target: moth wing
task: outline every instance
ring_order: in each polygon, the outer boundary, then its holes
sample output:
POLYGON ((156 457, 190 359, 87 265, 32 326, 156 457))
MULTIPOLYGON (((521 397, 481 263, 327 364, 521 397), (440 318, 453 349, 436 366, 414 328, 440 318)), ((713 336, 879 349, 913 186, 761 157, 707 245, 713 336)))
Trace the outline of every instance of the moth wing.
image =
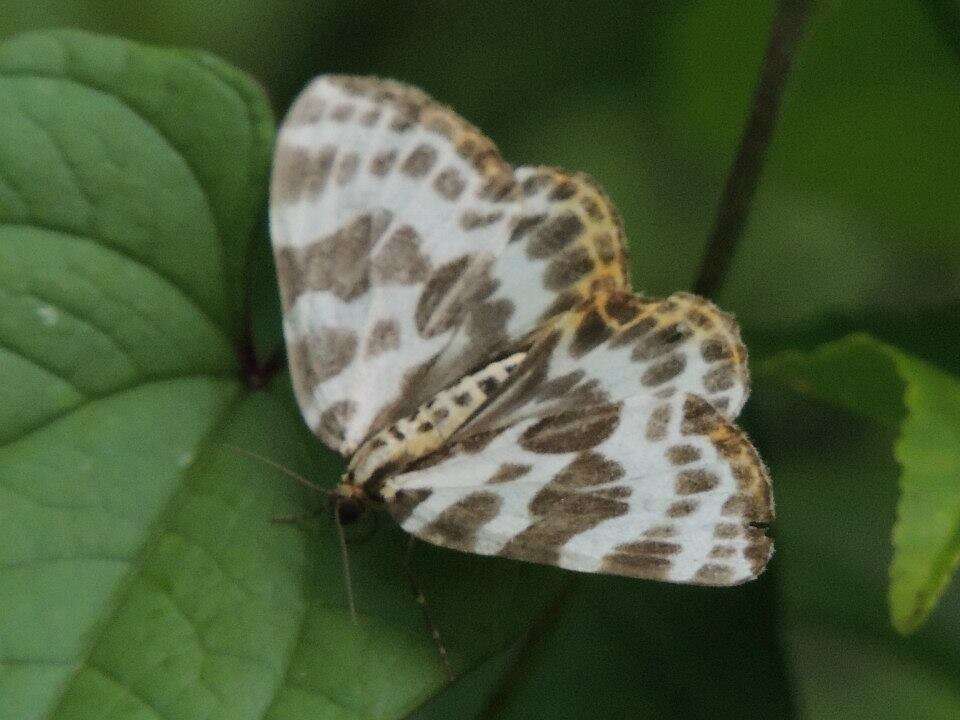
POLYGON ((619 292, 600 293, 546 325, 512 383, 441 451, 387 484, 391 508, 405 530, 430 542, 472 552, 501 555, 574 569, 699 584, 737 584, 760 574, 773 549, 761 527, 774 517, 769 475, 749 440, 731 421, 747 396, 746 356, 734 321, 705 300, 683 293, 658 301, 619 292))
POLYGON ((686 293, 677 293, 665 299, 644 298, 624 291, 601 291, 571 310, 557 316, 543 326, 513 381, 463 429, 461 434, 471 434, 510 424, 525 418, 555 414, 567 409, 639 396, 666 398, 678 394, 693 394, 706 400, 728 419, 735 420, 750 393, 747 354, 734 319, 703 298, 686 293))
POLYGON ((546 168, 513 169, 503 161, 493 143, 454 113, 411 86, 371 78, 322 75, 301 93, 280 129, 271 185, 270 225, 283 306, 284 330, 296 397, 308 426, 330 446, 349 455, 372 430, 390 424, 507 344, 526 336, 542 320, 573 305, 597 284, 626 287, 622 231, 613 207, 586 177, 546 168))
POLYGON ((748 439, 708 402, 694 395, 678 394, 664 401, 641 396, 519 422, 494 435, 466 440, 435 463, 389 480, 384 488, 390 510, 405 531, 431 543, 458 550, 559 566, 567 569, 704 585, 734 585, 757 577, 772 553, 772 544, 761 526, 773 518, 769 476, 748 439))

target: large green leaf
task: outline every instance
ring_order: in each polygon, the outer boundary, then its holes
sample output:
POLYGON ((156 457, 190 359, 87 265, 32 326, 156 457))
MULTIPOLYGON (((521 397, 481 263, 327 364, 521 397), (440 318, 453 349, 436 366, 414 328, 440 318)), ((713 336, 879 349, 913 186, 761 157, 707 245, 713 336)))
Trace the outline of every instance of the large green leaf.
POLYGON ((348 539, 360 623, 350 621, 336 533, 324 518, 298 528, 273 524, 271 517, 319 509, 323 502, 276 471, 230 449, 240 445, 327 485, 336 481, 342 466, 304 428, 282 374, 262 391, 250 391, 235 356, 250 332, 243 299, 250 294, 269 311, 269 264, 261 222, 273 123, 262 96, 250 81, 211 57, 64 31, 21 36, 0 46, 0 304, 0 468, 0 718, 373 718, 475 716, 583 716, 591 692, 613 713, 656 718, 694 707, 715 717, 741 717, 762 703, 773 717, 790 717, 790 699, 772 620, 776 589, 769 584, 722 592, 577 576, 559 570, 417 546, 410 561, 459 678, 449 686, 404 570, 407 539, 385 516, 371 515, 348 539))
POLYGON ((824 346, 809 354, 787 353, 765 362, 763 371, 774 373, 802 392, 898 429, 894 450, 901 467, 901 494, 893 536, 895 552, 890 572, 890 610, 894 626, 902 632, 911 632, 921 625, 940 596, 960 558, 960 380, 862 333, 824 346))

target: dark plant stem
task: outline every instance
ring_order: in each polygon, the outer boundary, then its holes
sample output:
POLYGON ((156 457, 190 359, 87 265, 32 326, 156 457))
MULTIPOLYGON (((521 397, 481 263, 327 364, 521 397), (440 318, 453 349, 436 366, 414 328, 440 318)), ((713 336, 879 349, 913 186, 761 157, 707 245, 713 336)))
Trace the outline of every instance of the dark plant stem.
POLYGON ((578 583, 572 578, 560 591, 557 596, 533 623, 517 649, 517 655, 511 666, 499 683, 498 687, 489 699, 485 707, 478 716, 481 720, 490 720, 500 717, 506 702, 513 693, 529 668, 532 653, 551 631, 556 627, 565 603, 575 590, 578 583))
POLYGON ((243 294, 242 305, 242 313, 239 338, 236 345, 236 352, 242 378, 248 389, 255 391, 264 388, 281 368, 285 355, 282 342, 263 363, 259 359, 254 338, 254 331, 251 278, 253 277, 254 252, 250 252, 243 277, 248 278, 243 294))
POLYGON ((937 30, 943 43, 953 54, 955 60, 960 61, 960 9, 955 0, 920 0, 920 4, 930 18, 937 30))
POLYGON ((810 0, 778 0, 751 108, 736 156, 727 177, 709 238, 707 248, 694 285, 694 292, 707 297, 714 295, 721 286, 730 266, 738 241, 742 235, 768 147, 777 121, 783 93, 797 46, 804 32, 811 5, 810 0))
POLYGON ((277 347, 265 362, 261 363, 257 356, 252 337, 252 326, 245 322, 242 329, 243 333, 237 351, 242 376, 248 388, 255 391, 264 388, 281 368, 284 357, 283 347, 277 347))

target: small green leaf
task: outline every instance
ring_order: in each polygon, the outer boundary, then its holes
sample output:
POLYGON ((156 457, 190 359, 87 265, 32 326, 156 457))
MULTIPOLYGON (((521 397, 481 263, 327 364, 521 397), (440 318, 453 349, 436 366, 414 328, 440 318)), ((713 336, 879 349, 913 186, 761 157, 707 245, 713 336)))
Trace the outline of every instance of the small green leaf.
POLYGON ((893 624, 903 634, 916 630, 932 611, 960 558, 960 380, 866 335, 858 334, 821 347, 811 353, 785 353, 763 363, 763 371, 784 378, 798 391, 899 429, 894 451, 901 468, 901 493, 893 535, 894 555, 890 571, 889 605, 893 624))

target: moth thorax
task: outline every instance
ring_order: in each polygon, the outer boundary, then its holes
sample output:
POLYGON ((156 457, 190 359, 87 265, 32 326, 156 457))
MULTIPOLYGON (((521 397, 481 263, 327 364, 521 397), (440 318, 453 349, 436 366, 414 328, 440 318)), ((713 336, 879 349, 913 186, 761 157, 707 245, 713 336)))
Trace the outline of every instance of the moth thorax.
POLYGON ((375 434, 360 447, 351 459, 348 474, 355 485, 380 484, 386 475, 401 471, 403 467, 441 448, 456 431, 462 427, 500 391, 513 375, 525 357, 527 352, 518 352, 488 365, 440 392, 414 412, 375 434))

